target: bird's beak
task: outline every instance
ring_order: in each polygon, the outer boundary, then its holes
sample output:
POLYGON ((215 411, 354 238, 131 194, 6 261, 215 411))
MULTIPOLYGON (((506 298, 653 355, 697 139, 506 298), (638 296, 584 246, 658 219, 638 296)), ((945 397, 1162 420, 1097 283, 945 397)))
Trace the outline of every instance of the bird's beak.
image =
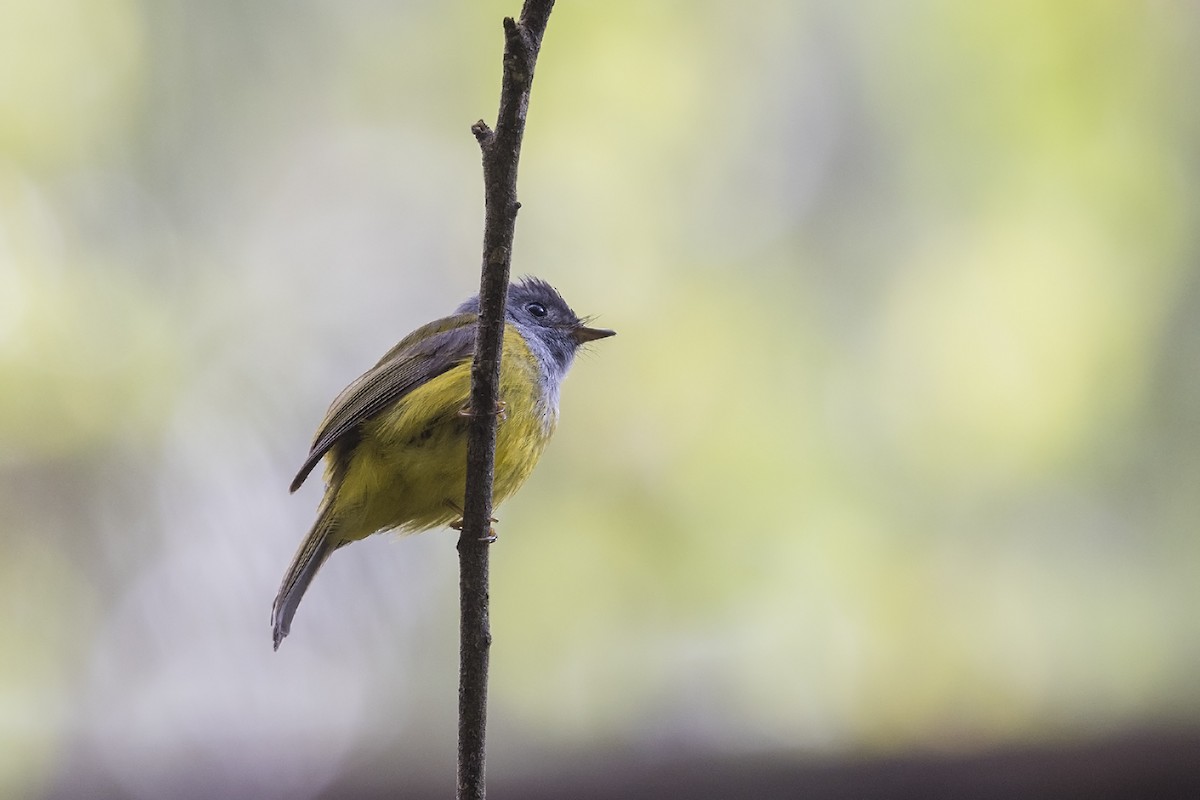
POLYGON ((572 329, 571 334, 577 343, 580 344, 616 335, 615 330, 594 328, 582 325, 580 325, 572 329))

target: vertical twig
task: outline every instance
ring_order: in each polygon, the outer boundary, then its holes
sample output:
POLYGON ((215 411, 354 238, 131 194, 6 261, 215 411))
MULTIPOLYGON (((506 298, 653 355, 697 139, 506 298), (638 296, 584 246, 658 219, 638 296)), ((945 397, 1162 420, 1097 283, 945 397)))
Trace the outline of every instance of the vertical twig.
POLYGON ((480 318, 472 372, 471 417, 468 439, 466 494, 464 504, 463 526, 458 544, 460 562, 460 662, 457 796, 461 800, 482 800, 485 796, 485 741, 488 659, 491 640, 488 615, 488 538, 491 517, 500 362, 515 220, 519 207, 516 190, 519 157, 535 64, 554 0, 525 0, 519 21, 504 18, 505 41, 502 86, 497 120, 494 132, 481 120, 471 127, 481 147, 485 190, 485 224, 480 292, 480 318))

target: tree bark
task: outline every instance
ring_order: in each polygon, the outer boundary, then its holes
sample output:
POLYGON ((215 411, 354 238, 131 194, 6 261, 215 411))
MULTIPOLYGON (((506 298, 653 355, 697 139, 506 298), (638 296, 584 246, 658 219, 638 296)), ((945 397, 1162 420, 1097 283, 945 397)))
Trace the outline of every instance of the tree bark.
POLYGON ((472 372, 471 414, 468 438, 466 490, 462 529, 458 544, 460 563, 460 661, 457 793, 458 800, 482 800, 485 796, 485 743, 488 664, 491 637, 489 625, 489 553, 500 364, 515 222, 518 209, 516 186, 519 158, 535 64, 554 0, 525 0, 519 20, 504 18, 505 41, 502 84, 497 122, 494 131, 481 120, 471 127, 482 151, 485 198, 485 223, 480 294, 480 316, 472 372))

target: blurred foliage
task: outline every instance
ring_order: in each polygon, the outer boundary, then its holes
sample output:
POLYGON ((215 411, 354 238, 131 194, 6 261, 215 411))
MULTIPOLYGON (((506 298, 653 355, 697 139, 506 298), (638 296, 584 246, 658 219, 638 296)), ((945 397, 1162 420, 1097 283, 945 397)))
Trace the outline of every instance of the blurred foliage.
MULTIPOLYGON (((621 332, 580 360, 564 393, 561 431, 529 486, 503 508, 493 570, 492 770, 532 769, 530 753, 611 745, 853 752, 982 748, 1011 740, 1081 738, 1140 723, 1199 722, 1200 568, 1200 278, 1197 255, 1200 120, 1187 77, 1197 73, 1197 11, 1191 4, 1103 2, 730 3, 560 2, 540 60, 524 155, 515 271, 548 277, 577 308, 621 332)), ((0 628, 0 794, 35 797, 102 771, 132 797, 161 797, 172 766, 184 764, 235 794, 303 797, 383 751, 412 770, 448 769, 453 752, 457 616, 453 536, 378 537, 337 554, 306 600, 285 648, 272 655, 266 617, 279 576, 310 520, 320 487, 285 492, 328 399, 410 328, 450 310, 476 287, 483 198, 471 121, 494 116, 505 3, 10 1, 0 5, 0 628)))

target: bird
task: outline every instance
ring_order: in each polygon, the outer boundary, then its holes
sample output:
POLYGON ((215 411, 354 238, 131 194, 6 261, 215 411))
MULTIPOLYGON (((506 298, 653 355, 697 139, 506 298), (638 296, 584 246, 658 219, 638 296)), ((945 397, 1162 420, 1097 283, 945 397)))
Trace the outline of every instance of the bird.
MULTIPOLYGON (((410 333, 335 398, 317 429, 308 454, 289 488, 295 493, 320 461, 325 459, 325 490, 313 525, 291 561, 273 603, 271 621, 275 650, 288 634, 299 603, 321 566, 337 548, 389 529, 411 534, 445 525, 460 526, 464 501, 471 373, 479 315, 479 295, 464 301, 451 316, 435 320, 410 333)), ((591 327, 573 311, 557 290, 542 278, 530 277, 510 284, 506 305, 500 374, 493 496, 494 507, 515 493, 530 475, 558 424, 560 386, 581 346, 616 334, 613 330, 591 327)))

